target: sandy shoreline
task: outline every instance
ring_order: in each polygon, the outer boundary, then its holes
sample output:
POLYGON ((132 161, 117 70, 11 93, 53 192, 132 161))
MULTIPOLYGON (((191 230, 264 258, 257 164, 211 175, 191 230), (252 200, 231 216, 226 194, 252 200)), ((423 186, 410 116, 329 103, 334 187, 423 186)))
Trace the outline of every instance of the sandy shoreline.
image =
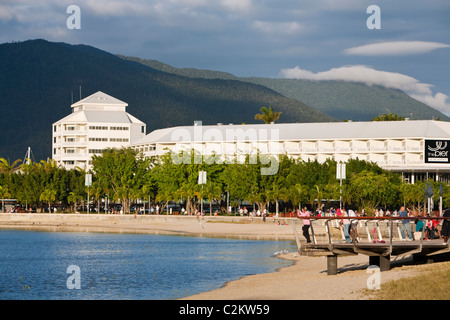
POLYGON ((251 221, 246 217, 224 217, 204 216, 199 219, 194 216, 139 215, 69 214, 0 214, 0 228, 15 228, 39 230, 58 231, 101 232, 124 233, 167 234, 173 234, 191 236, 196 236, 268 240, 294 240, 293 230, 288 218, 281 218, 274 221, 270 219, 263 223, 261 218, 251 221))
MULTIPOLYGON (((0 228, 5 229, 39 230, 65 232, 97 232, 163 234, 174 234, 188 236, 196 236, 264 240, 288 240, 295 241, 290 219, 278 219, 274 222, 270 219, 264 223, 260 220, 249 221, 246 217, 212 217, 206 216, 199 221, 196 217, 182 216, 87 215, 65 214, 0 214, 0 228)), ((366 272, 369 265, 367 256, 361 255, 338 258, 338 274, 333 276, 327 275, 327 267, 326 258, 320 257, 300 256, 296 251, 280 255, 280 258, 292 260, 294 264, 271 273, 251 275, 228 283, 223 287, 215 290, 184 298, 190 300, 301 300, 305 299, 322 300, 340 300, 367 299, 367 295, 362 295, 362 290, 366 289, 366 282, 370 275, 366 272)), ((419 268, 400 264, 397 268, 394 260, 392 269, 381 273, 381 284, 386 281, 412 275, 419 268)))

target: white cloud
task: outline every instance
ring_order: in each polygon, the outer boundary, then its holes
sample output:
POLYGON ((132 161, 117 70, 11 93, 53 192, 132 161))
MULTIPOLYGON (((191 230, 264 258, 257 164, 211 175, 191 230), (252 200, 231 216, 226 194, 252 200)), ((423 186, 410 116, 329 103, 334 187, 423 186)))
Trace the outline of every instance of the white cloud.
POLYGON ((225 8, 229 10, 238 12, 251 10, 253 6, 252 1, 253 0, 221 0, 221 5, 225 8))
POLYGON ((301 25, 297 22, 277 22, 261 21, 257 20, 252 23, 252 27, 267 34, 297 34, 302 31, 301 25))
POLYGON ((315 73, 297 67, 280 70, 280 76, 284 78, 289 78, 311 80, 334 80, 364 83, 368 85, 379 85, 388 88, 398 89, 403 91, 415 99, 424 103, 446 114, 450 114, 450 102, 447 95, 440 93, 433 94, 431 89, 432 85, 423 83, 412 77, 398 73, 389 72, 376 70, 370 67, 363 65, 355 65, 351 66, 345 66, 337 68, 333 68, 327 71, 315 73))
POLYGON ((405 55, 420 54, 429 52, 437 49, 444 48, 449 48, 450 45, 443 43, 436 42, 414 41, 395 41, 391 42, 384 42, 371 44, 345 49, 343 53, 350 55, 375 56, 398 55, 405 55))
POLYGON ((83 10, 85 6, 89 10, 97 15, 104 16, 119 16, 140 15, 144 15, 149 13, 150 8, 147 4, 137 1, 126 2, 118 0, 113 1, 105 0, 87 0, 82 7, 83 10))

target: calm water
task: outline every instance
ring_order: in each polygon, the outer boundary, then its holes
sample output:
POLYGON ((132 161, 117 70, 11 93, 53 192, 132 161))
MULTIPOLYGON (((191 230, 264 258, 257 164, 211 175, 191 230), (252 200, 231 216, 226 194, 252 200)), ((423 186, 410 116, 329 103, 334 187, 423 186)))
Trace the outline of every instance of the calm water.
POLYGON ((270 272, 292 263, 273 257, 274 253, 282 250, 296 251, 295 245, 287 241, 258 241, 175 236, 114 234, 36 232, 30 231, 0 230, 0 299, 49 299, 53 300, 62 299, 175 299, 218 288, 228 281, 237 279, 245 275, 270 272), (79 267, 81 289, 67 289, 67 279, 73 275, 66 271, 71 264, 79 267))

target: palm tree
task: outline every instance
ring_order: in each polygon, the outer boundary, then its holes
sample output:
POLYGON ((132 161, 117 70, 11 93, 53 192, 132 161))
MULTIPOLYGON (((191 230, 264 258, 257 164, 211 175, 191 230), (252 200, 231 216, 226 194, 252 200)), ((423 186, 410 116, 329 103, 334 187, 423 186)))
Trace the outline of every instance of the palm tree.
POLYGON ((266 193, 268 197, 268 199, 273 201, 276 205, 276 217, 278 217, 279 211, 279 200, 284 200, 285 202, 288 198, 288 189, 282 187, 281 189, 275 182, 272 187, 272 189, 267 190, 266 193))
POLYGON ((6 159, 4 158, 0 158, 0 173, 6 173, 10 174, 19 169, 19 168, 18 164, 22 161, 19 159, 15 160, 12 164, 6 159))
POLYGON ((306 186, 299 184, 295 184, 289 188, 289 200, 291 200, 294 205, 298 205, 298 208, 301 209, 301 204, 302 200, 306 197, 308 192, 306 186))
POLYGON ((39 199, 42 201, 47 201, 48 203, 49 209, 49 213, 51 213, 51 202, 56 200, 56 190, 50 187, 45 189, 44 190, 41 194, 39 199))
POLYGON ((2 201, 2 213, 4 213, 4 199, 6 198, 10 198, 11 196, 11 194, 9 192, 8 187, 6 187, 0 186, 0 197, 2 201))
POLYGON ((376 117, 373 118, 372 121, 404 121, 405 119, 405 117, 398 116, 397 114, 390 113, 388 114, 384 114, 380 116, 376 117))
POLYGON ((168 205, 170 201, 174 200, 174 193, 169 190, 161 190, 163 191, 159 191, 156 197, 156 201, 162 203, 161 210, 161 214, 166 206, 167 206, 167 214, 168 212, 168 205))
POLYGON ((269 124, 278 120, 282 112, 274 112, 272 107, 267 108, 265 107, 260 108, 261 114, 256 114, 255 116, 255 120, 261 120, 265 122, 267 124, 269 124))
POLYGON ((193 200, 197 193, 198 185, 191 183, 184 183, 178 190, 178 194, 179 194, 181 198, 185 198, 186 200, 186 208, 187 214, 190 214, 191 210, 191 205, 193 205, 193 204, 191 200, 192 198, 193 200))
POLYGON ((212 202, 213 200, 217 200, 221 198, 222 192, 221 188, 217 185, 210 182, 206 185, 204 192, 204 193, 210 204, 210 215, 212 215, 212 202))

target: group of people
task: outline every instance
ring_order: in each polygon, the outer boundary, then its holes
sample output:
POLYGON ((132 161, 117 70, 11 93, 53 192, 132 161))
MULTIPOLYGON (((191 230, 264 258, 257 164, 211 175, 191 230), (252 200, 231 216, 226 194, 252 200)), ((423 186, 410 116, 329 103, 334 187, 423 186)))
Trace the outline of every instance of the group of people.
MULTIPOLYGON (((434 234, 439 238, 443 237, 445 246, 449 244, 450 228, 450 219, 442 219, 443 221, 441 229, 439 231, 440 220, 431 218, 422 220, 421 217, 414 213, 404 206, 401 206, 400 209, 395 211, 394 215, 399 217, 401 221, 401 231, 402 238, 408 241, 413 241, 413 237, 410 222, 412 219, 416 219, 416 231, 422 231, 422 228, 425 228, 425 240, 432 239, 434 234), (425 226, 423 221, 427 221, 425 226)), ((352 241, 357 241, 357 228, 358 220, 351 218, 357 216, 354 210, 350 209, 336 209, 335 216, 342 217, 341 224, 343 225, 345 241, 350 244, 352 241)), ((309 231, 311 224, 311 213, 305 206, 297 211, 298 218, 303 219, 303 224, 302 231, 307 243, 311 242, 309 231)), ((450 218, 450 207, 444 211, 442 217, 450 218)))

